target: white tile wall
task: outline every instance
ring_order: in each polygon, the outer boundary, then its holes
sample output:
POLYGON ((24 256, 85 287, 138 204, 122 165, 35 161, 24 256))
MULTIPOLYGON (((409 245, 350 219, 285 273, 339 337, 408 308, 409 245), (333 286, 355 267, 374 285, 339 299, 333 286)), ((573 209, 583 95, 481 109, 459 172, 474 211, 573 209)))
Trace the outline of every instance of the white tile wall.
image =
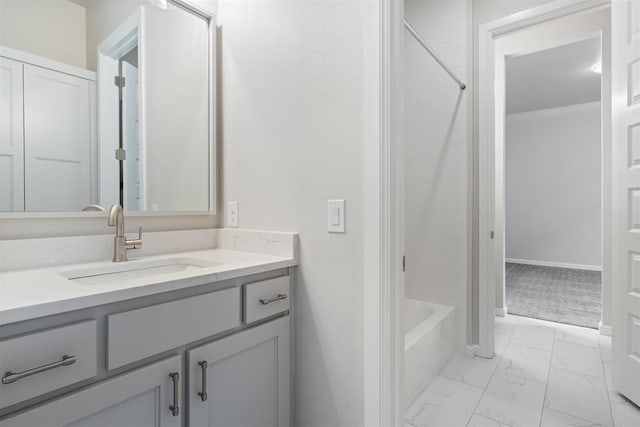
MULTIPOLYGON (((408 297, 449 305, 456 307, 458 334, 458 344, 466 344, 468 277, 468 184, 469 165, 467 161, 468 152, 467 113, 468 91, 462 93, 457 85, 409 33, 405 31, 405 130, 406 246, 407 264, 406 287, 408 297)), ((405 5, 405 16, 442 59, 461 79, 466 80, 469 25, 467 19, 470 3, 465 0, 438 1, 434 0, 406 0, 405 5)))

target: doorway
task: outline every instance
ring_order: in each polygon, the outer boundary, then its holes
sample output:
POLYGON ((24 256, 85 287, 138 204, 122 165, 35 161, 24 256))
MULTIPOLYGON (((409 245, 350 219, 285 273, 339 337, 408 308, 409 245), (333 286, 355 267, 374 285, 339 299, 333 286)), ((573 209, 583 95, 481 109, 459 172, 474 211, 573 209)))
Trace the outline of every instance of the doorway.
POLYGON ((99 177, 99 203, 107 206, 117 200, 126 211, 144 211, 145 201, 143 197, 144 191, 144 130, 140 123, 140 119, 143 115, 143 89, 140 77, 143 72, 142 8, 129 17, 98 46, 98 141, 100 162, 99 177))
POLYGON ((498 307, 497 313, 502 316, 509 314, 597 329, 601 321, 602 271, 602 101, 602 44, 600 35, 535 52, 508 56, 505 61, 505 159, 504 163, 505 199, 505 244, 504 307, 498 307))
POLYGON ((602 47, 601 133, 602 197, 602 287, 600 331, 604 334, 610 333, 611 299, 611 116, 610 67, 610 3, 574 2, 565 4, 554 3, 483 25, 480 29, 479 99, 479 266, 479 343, 477 354, 484 357, 493 357, 495 353, 495 316, 504 314, 506 305, 505 292, 506 231, 505 140, 507 101, 506 71, 508 59, 563 46, 600 36, 602 47))

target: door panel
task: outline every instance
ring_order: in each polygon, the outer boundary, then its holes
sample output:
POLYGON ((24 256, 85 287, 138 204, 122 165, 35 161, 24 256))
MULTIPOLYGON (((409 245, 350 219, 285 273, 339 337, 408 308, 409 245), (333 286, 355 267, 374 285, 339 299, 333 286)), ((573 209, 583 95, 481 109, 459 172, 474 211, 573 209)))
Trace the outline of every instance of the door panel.
POLYGON ((22 63, 12 60, 0 57, 0 212, 13 211, 24 211, 24 170, 23 147, 23 76, 22 63))
POLYGON ((189 426, 243 426, 248 427, 289 426, 289 350, 289 316, 212 343, 199 347, 188 352, 189 381, 189 426), (206 389, 204 388, 202 362, 207 361, 206 374, 206 389), (200 394, 206 390, 206 400, 200 394))
POLYGON ((612 52, 613 145, 614 176, 613 205, 614 210, 613 285, 614 322, 613 327, 614 389, 640 406, 640 129, 640 26, 640 0, 612 2, 612 21, 613 25, 612 52))
POLYGON ((29 211, 79 211, 90 203, 90 134, 89 81, 52 70, 25 64, 24 69, 25 178, 25 208, 29 211))

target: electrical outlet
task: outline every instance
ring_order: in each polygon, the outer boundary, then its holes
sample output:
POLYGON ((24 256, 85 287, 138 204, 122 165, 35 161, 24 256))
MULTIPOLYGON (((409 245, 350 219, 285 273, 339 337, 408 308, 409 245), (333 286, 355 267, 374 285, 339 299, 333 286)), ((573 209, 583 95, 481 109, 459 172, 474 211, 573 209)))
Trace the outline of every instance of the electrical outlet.
POLYGON ((229 201, 227 204, 227 227, 239 227, 239 205, 237 201, 229 201))

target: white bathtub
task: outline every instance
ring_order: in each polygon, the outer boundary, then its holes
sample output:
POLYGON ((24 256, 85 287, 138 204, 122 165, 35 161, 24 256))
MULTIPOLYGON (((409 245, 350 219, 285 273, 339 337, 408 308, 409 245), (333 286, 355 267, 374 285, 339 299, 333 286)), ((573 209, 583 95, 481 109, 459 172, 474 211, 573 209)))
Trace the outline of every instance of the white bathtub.
POLYGON ((409 406, 434 377, 453 354, 455 345, 455 311, 454 307, 410 299, 405 299, 405 407, 409 406))

